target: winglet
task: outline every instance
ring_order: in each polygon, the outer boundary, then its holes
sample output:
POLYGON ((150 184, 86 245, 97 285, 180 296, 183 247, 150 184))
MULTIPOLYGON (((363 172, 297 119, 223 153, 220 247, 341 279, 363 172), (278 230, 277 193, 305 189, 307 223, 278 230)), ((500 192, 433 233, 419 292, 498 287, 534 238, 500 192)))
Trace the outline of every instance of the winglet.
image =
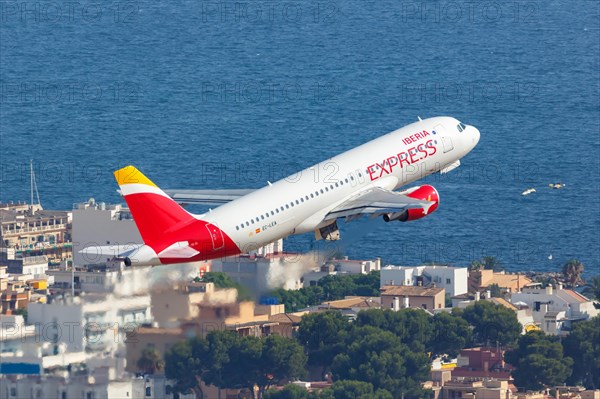
POLYGON ((154 187, 158 187, 141 172, 133 166, 129 165, 114 172, 115 178, 119 186, 130 184, 143 184, 148 185, 154 187))

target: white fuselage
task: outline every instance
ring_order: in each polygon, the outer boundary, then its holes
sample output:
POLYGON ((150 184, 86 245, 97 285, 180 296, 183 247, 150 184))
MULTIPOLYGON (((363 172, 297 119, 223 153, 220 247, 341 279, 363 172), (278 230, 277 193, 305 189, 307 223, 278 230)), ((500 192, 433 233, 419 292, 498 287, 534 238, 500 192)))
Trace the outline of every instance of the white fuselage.
POLYGON ((242 252, 246 252, 292 234, 300 234, 315 230, 330 210, 354 195, 371 187, 380 187, 391 191, 438 171, 460 159, 475 147, 479 139, 479 132, 475 127, 467 125, 463 130, 459 128, 460 121, 450 117, 436 117, 413 123, 271 184, 198 217, 217 226, 237 244, 242 252))

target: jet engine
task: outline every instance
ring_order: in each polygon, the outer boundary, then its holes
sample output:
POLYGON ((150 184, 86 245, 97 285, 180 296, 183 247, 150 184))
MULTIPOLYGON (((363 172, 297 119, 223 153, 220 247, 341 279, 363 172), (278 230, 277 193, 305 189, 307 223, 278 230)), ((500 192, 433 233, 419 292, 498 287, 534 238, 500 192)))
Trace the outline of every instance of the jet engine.
POLYGON ((438 208, 439 200, 439 195, 436 189, 430 185, 424 185, 406 190, 403 194, 409 197, 420 200, 434 202, 430 205, 422 208, 411 208, 400 212, 384 214, 382 219, 386 222, 395 221, 405 222, 420 219, 433 212, 438 208))
POLYGON ((123 259, 126 266, 151 266, 160 265, 161 263, 156 253, 152 248, 147 245, 144 245, 127 254, 123 259))

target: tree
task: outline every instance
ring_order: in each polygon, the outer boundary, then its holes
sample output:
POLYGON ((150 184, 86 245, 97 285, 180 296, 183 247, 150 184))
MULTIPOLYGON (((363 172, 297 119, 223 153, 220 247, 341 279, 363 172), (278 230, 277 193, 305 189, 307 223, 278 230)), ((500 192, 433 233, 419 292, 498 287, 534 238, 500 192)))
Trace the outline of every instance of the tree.
POLYGON ((156 349, 150 348, 145 348, 142 352, 141 357, 137 360, 137 368, 145 374, 154 374, 158 371, 162 370, 164 366, 164 362, 160 355, 156 349))
POLYGON ((471 271, 483 269, 496 271, 500 271, 504 269, 502 263, 496 258, 492 256, 483 256, 480 261, 473 261, 469 266, 469 271, 471 271))
POLYGON ((488 288, 490 291, 491 297, 503 298, 504 297, 503 293, 501 289, 497 283, 493 283, 495 284, 491 284, 488 288))
POLYGON ((228 274, 221 272, 207 272, 202 277, 201 281, 206 282, 211 282, 218 288, 235 288, 238 292, 238 296, 240 300, 248 300, 252 298, 252 297, 248 289, 232 279, 228 274))
POLYGON ((435 315, 431 319, 433 334, 428 346, 430 351, 436 355, 448 354, 453 357, 457 356, 460 350, 466 347, 471 342, 472 336, 471 326, 461 317, 443 312, 435 315))
POLYGON ((579 285, 585 283, 581 276, 584 270, 584 265, 579 261, 575 259, 570 259, 563 267, 562 272, 566 282, 568 286, 573 287, 573 288, 579 285))
POLYGON ((309 358, 308 357, 309 364, 322 367, 324 372, 330 366, 333 359, 336 355, 344 350, 344 342, 349 326, 348 320, 338 311, 328 311, 324 312, 307 314, 301 318, 297 340, 307 349, 309 358))
POLYGON ((519 338, 518 345, 514 350, 506 352, 505 357, 506 361, 517 368, 512 374, 515 380, 515 385, 521 389, 530 390, 539 390, 546 387, 558 385, 562 385, 571 373, 571 369, 573 362, 571 358, 563 356, 563 348, 560 342, 559 337, 547 335, 541 331, 531 331, 519 338))
POLYGON ((582 384, 588 389, 600 389, 600 315, 589 320, 575 324, 572 331, 563 341, 565 355, 570 357, 574 360, 573 369, 573 373, 567 382, 573 385, 578 384, 582 384))
POLYGON ((600 275, 592 277, 586 285, 583 291, 584 295, 586 295, 591 299, 595 299, 600 301, 600 275))
POLYGON ((206 339, 198 337, 174 345, 166 354, 166 377, 176 380, 174 390, 178 393, 188 393, 191 389, 196 393, 196 397, 202 397, 200 386, 201 380, 208 385, 214 385, 220 388, 247 388, 253 391, 254 385, 258 386, 261 393, 268 389, 272 384, 283 380, 303 377, 305 372, 306 356, 302 347, 293 340, 277 335, 261 338, 251 336, 239 337, 236 333, 229 331, 215 331, 208 334, 206 339))
POLYGON ((257 383, 262 393, 266 390, 274 383, 284 380, 304 378, 306 372, 305 368, 307 361, 307 357, 302 346, 293 340, 284 337, 279 335, 271 335, 263 340, 263 344, 260 363, 262 369, 257 379, 257 383))
POLYGON ((414 350, 403 344, 397 336, 390 332, 381 330, 371 326, 353 328, 353 333, 349 335, 347 349, 334 358, 332 368, 334 377, 343 380, 357 380, 371 383, 375 389, 384 389, 390 392, 395 397, 403 396, 408 399, 418 398, 422 397, 424 393, 421 387, 421 382, 427 380, 429 369, 429 361, 427 355, 423 352, 414 350))
POLYGON ((372 384, 367 382, 351 380, 344 380, 340 381, 336 381, 332 386, 331 389, 334 399, 392 399, 392 395, 389 391, 382 389, 375 391, 372 384))
POLYGON ((175 380, 175 384, 173 387, 174 393, 186 393, 193 391, 197 398, 202 398, 203 394, 200 384, 201 377, 207 368, 203 362, 207 354, 207 342, 201 338, 194 338, 189 340, 179 342, 172 346, 165 354, 165 373, 167 378, 175 380))
POLYGON ((507 345, 515 342, 520 335, 522 330, 521 326, 514 311, 501 305, 497 305, 488 301, 478 301, 471 305, 466 307, 462 313, 462 317, 473 327, 474 340, 478 343, 485 344, 494 344, 507 345))
POLYGON ((311 395, 309 393, 305 388, 291 384, 287 385, 281 390, 272 389, 266 392, 263 396, 264 399, 308 399, 312 396, 314 397, 314 395, 311 395))
POLYGON ((430 317, 427 313, 420 309, 415 309, 407 308, 396 312, 389 309, 369 309, 365 311, 359 312, 355 324, 357 326, 374 326, 393 333, 400 338, 402 342, 412 347, 417 346, 419 347, 414 349, 424 350, 431 338, 433 331, 430 324, 430 317))

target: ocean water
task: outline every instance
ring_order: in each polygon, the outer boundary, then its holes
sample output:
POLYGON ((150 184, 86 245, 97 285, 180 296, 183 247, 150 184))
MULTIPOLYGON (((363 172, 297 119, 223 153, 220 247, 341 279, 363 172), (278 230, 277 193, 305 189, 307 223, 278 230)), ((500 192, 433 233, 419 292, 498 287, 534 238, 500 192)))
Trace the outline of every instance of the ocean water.
MULTIPOLYGON (((42 206, 48 209, 66 209, 91 197, 108 203, 120 202, 111 171, 132 163, 163 188, 256 188, 423 117, 450 115, 479 128, 482 141, 463 161, 461 168, 445 176, 432 176, 422 180, 436 186, 441 196, 440 210, 421 221, 403 224, 368 219, 343 225, 341 251, 352 258, 382 258, 385 264, 410 265, 433 261, 463 266, 485 255, 497 256, 508 270, 558 270, 571 257, 583 261, 588 276, 600 273, 600 4, 596 0, 502 1, 181 1, 176 2, 134 1, 111 2, 3 1, 0 5, 0 201, 29 200, 29 159, 33 159, 42 206), (567 184, 561 191, 547 188, 554 181, 567 184), (521 191, 534 186, 537 192, 523 198, 521 191)), ((306 235, 287 239, 286 249, 304 252, 320 245, 306 235)))

